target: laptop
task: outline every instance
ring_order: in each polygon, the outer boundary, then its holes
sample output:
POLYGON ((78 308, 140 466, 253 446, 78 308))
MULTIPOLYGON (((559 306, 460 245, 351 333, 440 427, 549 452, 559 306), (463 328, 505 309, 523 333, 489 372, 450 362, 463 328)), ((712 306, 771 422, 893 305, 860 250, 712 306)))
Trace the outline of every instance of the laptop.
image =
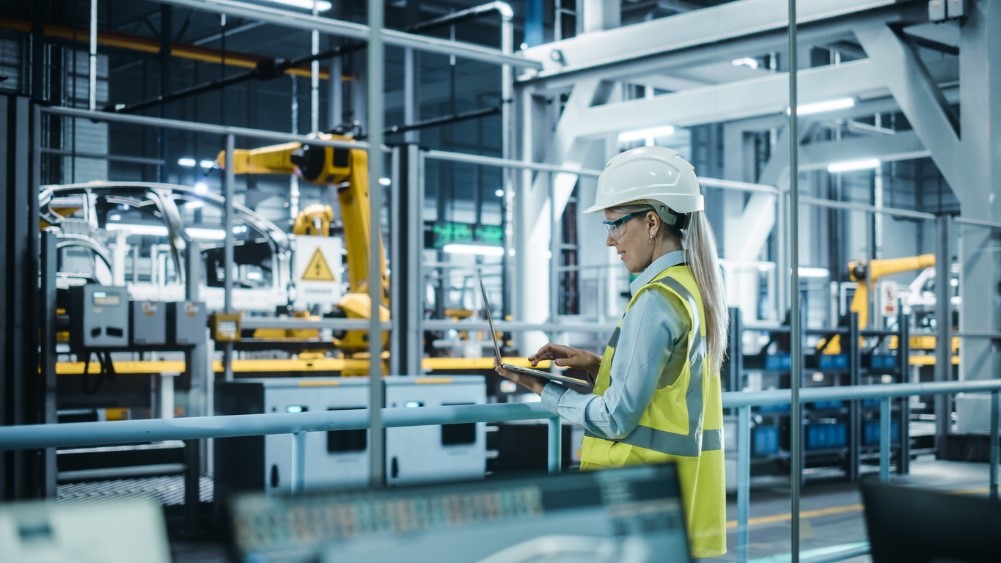
POLYGON ((965 494, 958 494, 863 479, 860 484, 864 505, 866 525, 873 563, 896 563, 993 562, 999 560, 997 532, 1001 527, 1001 504, 986 498, 965 494))
POLYGON ((483 299, 483 306, 490 329, 490 334, 493 344, 495 354, 495 358, 502 368, 515 373, 531 375, 564 385, 571 385, 589 388, 593 387, 590 382, 580 379, 552 373, 540 370, 512 365, 507 363, 502 363, 499 345, 497 339, 496 332, 492 323, 491 309, 482 279, 478 279, 483 299))

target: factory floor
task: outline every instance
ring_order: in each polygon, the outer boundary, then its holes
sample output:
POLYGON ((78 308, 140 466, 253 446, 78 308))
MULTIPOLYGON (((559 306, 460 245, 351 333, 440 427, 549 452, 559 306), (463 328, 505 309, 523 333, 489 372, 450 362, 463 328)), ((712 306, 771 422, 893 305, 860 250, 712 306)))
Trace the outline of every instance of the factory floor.
MULTIPOLYGON (((867 542, 861 496, 857 485, 846 481, 840 473, 807 472, 804 476, 800 502, 800 561, 841 560, 836 554, 849 551, 867 542)), ((759 563, 774 563, 789 561, 791 529, 789 479, 756 478, 752 483, 751 494, 749 536, 746 548, 747 561, 759 563)), ((988 495, 988 464, 937 460, 929 455, 912 460, 909 475, 891 474, 891 481, 963 494, 988 495)), ((728 501, 728 554, 711 561, 741 561, 743 550, 739 542, 736 521, 737 510, 735 496, 728 501)), ((878 479, 878 466, 862 468, 862 479, 878 479)), ((843 560, 853 562, 871 561, 867 555, 843 560)))
MULTIPOLYGON (((853 562, 871 561, 868 556, 841 559, 838 554, 858 547, 867 541, 860 493, 856 484, 846 482, 839 472, 810 471, 804 474, 800 504, 801 542, 800 560, 804 562, 842 560, 853 562)), ((751 494, 749 539, 746 549, 746 560, 758 563, 778 563, 790 560, 790 502, 788 478, 757 477, 752 481, 751 494)), ((988 465, 983 463, 940 461, 928 455, 912 460, 910 475, 891 475, 891 481, 966 494, 987 495, 988 465)), ((177 563, 221 563, 227 560, 222 546, 214 542, 177 540, 171 543, 173 560, 177 563)), ((739 543, 736 521, 736 498, 731 496, 728 503, 728 554, 710 561, 741 561, 745 551, 739 543)), ((862 471, 863 479, 878 479, 878 466, 865 466, 862 471)))

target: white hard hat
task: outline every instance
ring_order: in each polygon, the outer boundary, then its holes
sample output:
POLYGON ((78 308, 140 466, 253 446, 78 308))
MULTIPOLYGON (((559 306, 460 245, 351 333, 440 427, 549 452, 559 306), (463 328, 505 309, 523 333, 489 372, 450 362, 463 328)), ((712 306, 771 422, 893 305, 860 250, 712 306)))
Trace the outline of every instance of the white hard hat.
POLYGON ((679 155, 677 151, 665 147, 645 146, 623 152, 610 159, 598 179, 595 204, 583 212, 590 213, 627 204, 648 203, 654 207, 662 217, 669 214, 681 215, 704 210, 704 201, 693 166, 679 155))

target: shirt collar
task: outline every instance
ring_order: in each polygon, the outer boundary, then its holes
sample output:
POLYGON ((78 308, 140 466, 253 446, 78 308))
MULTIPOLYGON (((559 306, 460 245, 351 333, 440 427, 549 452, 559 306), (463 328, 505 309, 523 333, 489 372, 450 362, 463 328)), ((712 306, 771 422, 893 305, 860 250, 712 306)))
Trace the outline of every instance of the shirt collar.
POLYGON ((681 250, 674 250, 656 259, 630 283, 630 290, 633 294, 637 293, 640 288, 650 282, 656 275, 670 267, 684 263, 684 252, 681 250))

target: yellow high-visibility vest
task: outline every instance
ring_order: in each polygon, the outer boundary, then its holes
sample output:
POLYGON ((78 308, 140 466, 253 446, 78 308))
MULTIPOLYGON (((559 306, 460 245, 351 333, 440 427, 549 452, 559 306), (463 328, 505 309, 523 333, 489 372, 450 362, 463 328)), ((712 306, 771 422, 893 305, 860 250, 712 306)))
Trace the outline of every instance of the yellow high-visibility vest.
MULTIPOLYGON (((626 315, 643 291, 657 291, 676 298, 683 306, 692 327, 687 338, 687 356, 684 362, 669 362, 659 380, 658 385, 637 426, 630 434, 619 440, 609 440, 587 433, 582 443, 581 470, 588 470, 656 462, 674 462, 677 466, 692 555, 698 559, 726 554, 725 496, 722 397, 719 373, 711 372, 706 347, 705 311, 701 295, 690 269, 685 263, 665 269, 637 291, 627 306, 626 315)), ((621 324, 621 320, 603 354, 593 393, 602 396, 610 385, 610 374, 621 324)))

